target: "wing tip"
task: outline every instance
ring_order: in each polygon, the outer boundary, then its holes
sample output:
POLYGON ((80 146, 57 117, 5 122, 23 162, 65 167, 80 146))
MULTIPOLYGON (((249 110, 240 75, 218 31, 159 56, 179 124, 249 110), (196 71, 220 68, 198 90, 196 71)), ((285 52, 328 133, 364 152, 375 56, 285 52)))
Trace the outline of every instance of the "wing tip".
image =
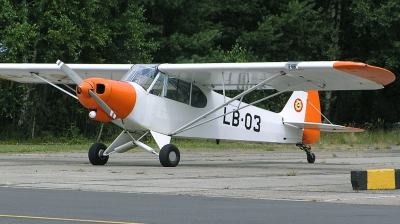
POLYGON ((364 63, 347 61, 338 61, 333 64, 334 68, 347 73, 361 77, 385 86, 391 83, 395 80, 395 75, 390 71, 386 69, 379 67, 369 65, 364 63))

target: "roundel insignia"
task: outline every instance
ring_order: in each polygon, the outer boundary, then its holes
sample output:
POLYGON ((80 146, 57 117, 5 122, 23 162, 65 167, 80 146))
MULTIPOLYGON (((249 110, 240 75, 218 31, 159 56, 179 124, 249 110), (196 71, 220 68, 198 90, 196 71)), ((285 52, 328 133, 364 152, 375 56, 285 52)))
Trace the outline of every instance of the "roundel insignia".
POLYGON ((296 112, 301 112, 303 107, 303 103, 301 99, 300 100, 299 98, 295 100, 294 104, 294 108, 296 112))

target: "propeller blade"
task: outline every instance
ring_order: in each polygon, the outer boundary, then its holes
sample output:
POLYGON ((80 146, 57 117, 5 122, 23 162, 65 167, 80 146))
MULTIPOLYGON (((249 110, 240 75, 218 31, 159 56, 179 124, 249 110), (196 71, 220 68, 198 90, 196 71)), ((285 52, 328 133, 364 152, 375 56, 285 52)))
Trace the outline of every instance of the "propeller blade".
POLYGON ((100 106, 108 115, 114 119, 116 118, 116 115, 108 105, 99 97, 91 90, 89 90, 89 95, 93 97, 95 100, 100 106))
POLYGON ((83 81, 78 74, 77 74, 65 64, 62 61, 58 60, 57 59, 57 64, 61 69, 74 83, 78 85, 82 83, 83 83, 83 81))

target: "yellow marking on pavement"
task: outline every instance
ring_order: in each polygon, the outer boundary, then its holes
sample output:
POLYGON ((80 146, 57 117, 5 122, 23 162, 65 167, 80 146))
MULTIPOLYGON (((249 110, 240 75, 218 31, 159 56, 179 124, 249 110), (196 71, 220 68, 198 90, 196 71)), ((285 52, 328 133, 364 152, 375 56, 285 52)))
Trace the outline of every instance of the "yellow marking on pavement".
POLYGON ((66 218, 48 217, 32 216, 14 215, 0 214, 0 217, 7 218, 27 219, 29 219, 46 220, 61 221, 79 222, 94 223, 99 223, 118 224, 142 224, 144 223, 128 222, 109 221, 101 220, 92 220, 80 219, 66 218))

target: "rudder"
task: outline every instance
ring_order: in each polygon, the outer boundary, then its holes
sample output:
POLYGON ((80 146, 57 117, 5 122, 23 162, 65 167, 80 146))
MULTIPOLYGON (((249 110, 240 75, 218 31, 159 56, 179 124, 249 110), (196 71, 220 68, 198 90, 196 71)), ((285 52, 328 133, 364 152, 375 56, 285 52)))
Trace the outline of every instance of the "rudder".
MULTIPOLYGON (((308 95, 306 110, 305 115, 305 122, 321 123, 322 122, 321 117, 320 111, 321 111, 320 105, 320 101, 318 91, 307 91, 308 95)), ((303 134, 303 144, 311 144, 316 142, 319 138, 320 134, 320 130, 312 129, 304 129, 303 134)))

